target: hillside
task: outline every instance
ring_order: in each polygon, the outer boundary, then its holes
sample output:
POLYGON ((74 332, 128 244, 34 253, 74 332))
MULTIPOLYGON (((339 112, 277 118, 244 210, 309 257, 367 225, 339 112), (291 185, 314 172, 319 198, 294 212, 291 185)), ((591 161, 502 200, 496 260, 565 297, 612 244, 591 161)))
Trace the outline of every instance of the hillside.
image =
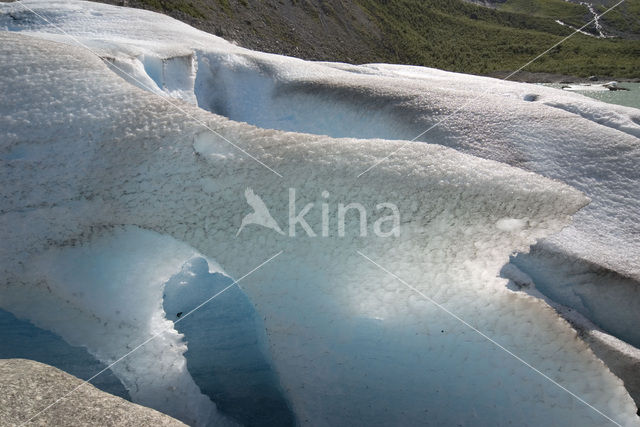
MULTIPOLYGON (((159 11, 249 48, 299 57, 306 59, 340 61, 354 63, 386 62, 420 65, 473 74, 496 75, 516 69, 593 18, 593 13, 584 5, 558 0, 512 0, 484 3, 487 7, 458 0, 268 0, 106 0, 103 2, 159 11)), ((597 38, 598 30, 592 25, 584 31, 593 35, 578 34, 527 68, 528 71, 578 76, 600 75, 615 78, 640 78, 640 0, 628 0, 599 21, 604 35, 616 37, 597 38)), ((600 0, 592 9, 601 12, 614 1, 600 0)))

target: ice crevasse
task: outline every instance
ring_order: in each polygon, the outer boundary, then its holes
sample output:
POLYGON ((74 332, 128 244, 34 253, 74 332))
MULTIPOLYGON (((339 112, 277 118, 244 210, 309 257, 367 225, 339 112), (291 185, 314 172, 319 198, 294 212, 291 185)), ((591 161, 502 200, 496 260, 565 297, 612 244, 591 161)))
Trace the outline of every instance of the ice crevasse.
MULTIPOLYGON (((7 31, 1 33, 1 208, 0 307, 87 350, 102 363, 112 362, 158 331, 163 333, 111 369, 135 400, 193 424, 235 423, 239 419, 223 409, 188 370, 189 353, 174 311, 186 312, 190 306, 169 311, 165 291, 186 264, 204 261, 212 274, 239 279, 270 257, 277 256, 237 284, 255 311, 259 348, 296 422, 305 425, 474 424, 601 425, 612 420, 622 425, 637 425, 636 407, 621 382, 553 310, 536 298, 510 291, 499 274, 511 254, 561 230, 589 201, 579 190, 509 164, 521 159, 537 172, 554 171, 555 156, 530 160, 514 149, 495 149, 504 158, 482 159, 483 144, 472 147, 474 156, 436 144, 406 144, 392 140, 341 138, 271 129, 266 116, 254 113, 256 128, 233 116, 253 107, 251 94, 207 108, 237 121, 197 108, 205 92, 213 103, 225 86, 206 86, 195 71, 158 85, 170 71, 141 55, 161 57, 162 30, 155 46, 119 38, 123 9, 78 2, 25 2, 78 36, 108 59, 106 63, 88 51, 43 28, 15 34, 27 15, 16 5, 2 6, 7 31), (251 211, 244 196, 248 187, 260 196, 284 230, 294 188, 296 211, 313 202, 306 219, 317 235, 312 238, 298 226, 295 237, 254 226, 235 236, 245 214, 251 211), (376 205, 393 202, 401 213, 400 236, 361 236, 358 215, 347 215, 344 237, 337 234, 337 203, 361 203, 370 215, 369 226, 383 215, 376 205), (185 100, 178 110, 148 90, 136 88, 114 73, 107 62, 122 63, 128 61, 159 88, 185 100), (450 311, 539 370, 533 370, 446 312, 450 311), (321 236, 322 204, 328 205, 329 236, 321 236), (232 141, 279 173, 280 177, 218 136, 232 141), (402 145, 398 152, 359 179, 358 174, 402 145), (84 26, 77 13, 103 23, 104 28, 84 26), (544 374, 593 406, 587 405, 539 374, 544 374), (420 296, 415 290, 434 299, 442 308, 420 296), (410 289, 379 265, 416 289, 410 289)), ((232 45, 156 14, 127 10, 127 16, 189 33, 203 52, 211 42, 209 57, 245 58, 232 45)), ((426 85, 414 69, 379 66, 378 74, 406 85, 426 85)), ((635 131, 632 120, 623 131, 579 118, 602 134, 621 132, 623 149, 635 131)), ((187 69, 199 60, 184 46, 168 46, 187 69)), ((443 140, 471 144, 456 133, 440 130, 435 135, 443 140)), ((568 114, 552 106, 548 119, 573 123, 568 114)), ((306 71, 314 73, 348 66, 311 64, 306 71)), ((305 91, 327 90, 318 83, 302 85, 305 91)), ((299 64, 290 73, 305 73, 304 61, 288 60, 299 64)), ((284 92, 279 97, 285 103, 299 95, 284 92)), ((447 75, 433 72, 430 85, 447 75)), ((409 103, 408 98, 392 94, 399 103, 409 103)), ((495 125, 491 119, 482 122, 488 131, 495 125)), ((311 129, 283 129, 319 133, 311 129)))

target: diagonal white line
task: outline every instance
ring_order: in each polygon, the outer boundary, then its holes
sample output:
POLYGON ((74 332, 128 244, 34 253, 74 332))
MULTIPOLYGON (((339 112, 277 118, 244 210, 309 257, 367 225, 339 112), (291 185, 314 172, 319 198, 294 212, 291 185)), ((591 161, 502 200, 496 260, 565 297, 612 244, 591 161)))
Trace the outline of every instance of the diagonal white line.
MULTIPOLYGON (((76 43, 103 61, 107 65, 115 68, 132 79, 152 93, 154 93, 152 88, 131 74, 116 65, 106 60, 93 50, 74 36, 68 33, 59 26, 51 22, 45 17, 22 3, 22 0, 15 2, 24 8, 34 14, 47 23, 68 37, 76 43)), ((248 152, 213 129, 204 122, 187 111, 178 104, 172 101, 167 97, 158 95, 160 99, 172 106, 202 126, 216 135, 241 152, 281 178, 283 177, 282 175, 249 153, 248 152)))
POLYGON ((622 427, 620 424, 570 390, 560 384, 500 344, 443 306, 424 293, 408 283, 398 276, 382 266, 358 250, 356 252, 371 263, 397 280, 408 288, 424 298, 452 317, 478 334, 517 360, 537 373, 587 406, 617 426, 622 427))
MULTIPOLYGON (((83 386, 88 383, 139 349, 154 339, 163 334, 167 330, 163 330, 153 335, 137 346, 88 379, 84 381, 76 387, 34 415, 23 423, 22 426, 26 425, 39 416, 72 394, 83 386)), ((283 253, 283 251, 281 250, 259 265, 217 293, 206 300, 174 322, 175 324, 181 321, 232 287, 236 285, 242 280, 283 253)))
MULTIPOLYGON (((461 110, 487 93, 490 89, 489 87, 477 96, 472 98, 454 110, 454 111, 435 123, 412 139, 404 142, 397 148, 385 157, 381 159, 359 174, 356 178, 358 178, 385 161, 407 145, 415 141, 433 129, 456 115, 461 110)), ((596 16, 589 22, 561 40, 516 70, 501 80, 507 80, 549 52, 556 47, 575 35, 607 13, 623 3, 626 0, 622 0, 601 14, 596 16)))

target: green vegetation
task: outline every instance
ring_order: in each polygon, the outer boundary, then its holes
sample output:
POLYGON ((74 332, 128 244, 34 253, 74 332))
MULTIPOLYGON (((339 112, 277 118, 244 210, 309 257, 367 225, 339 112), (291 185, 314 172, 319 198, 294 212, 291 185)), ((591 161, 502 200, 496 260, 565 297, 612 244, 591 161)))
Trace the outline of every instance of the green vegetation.
MULTIPOLYGON (((626 1, 610 12, 603 16, 602 21, 604 24, 626 33, 640 34, 640 0, 626 0, 626 1)), ((597 8, 598 14, 603 12, 608 8, 605 6, 601 6, 597 8)))
POLYGON ((226 14, 231 15, 233 14, 229 0, 217 0, 218 3, 222 8, 226 14))
POLYGON ((499 10, 521 14, 525 14, 538 17, 550 18, 553 20, 560 20, 577 28, 582 26, 592 19, 592 17, 585 6, 564 1, 552 0, 510 0, 499 6, 499 10))
MULTIPOLYGON (((592 18, 585 7, 558 0, 510 0, 496 10, 465 3, 458 0, 357 0, 384 32, 384 43, 389 53, 388 61, 422 65, 467 73, 486 74, 498 71, 510 71, 518 68, 570 34, 573 31, 556 23, 557 18, 578 27, 584 25, 592 18)), ((621 38, 599 39, 581 34, 576 34, 559 46, 527 67, 525 71, 559 73, 579 76, 600 75, 632 78, 640 76, 640 42, 621 38)), ((629 0, 631 8, 638 8, 640 0, 629 0)))
MULTIPOLYGON (((129 5, 166 13, 204 30, 232 39, 246 47, 310 59, 361 63, 385 62, 421 65, 465 73, 486 74, 514 71, 571 34, 573 30, 554 21, 559 20, 576 28, 581 27, 594 18, 586 6, 561 0, 507 0, 493 8, 484 7, 458 0, 129 0, 129 5)), ((640 0, 627 0, 601 19, 605 33, 616 37, 601 39, 582 34, 576 34, 525 68, 525 71, 565 74, 584 77, 594 75, 616 78, 640 78, 640 0)), ((601 13, 619 0, 589 0, 603 5, 595 8, 601 13)), ((596 33, 593 24, 584 30, 596 33)), ((99 0, 110 2, 122 0, 99 0)))
POLYGON ((189 16, 202 19, 206 17, 204 13, 190 1, 186 0, 140 0, 140 2, 145 8, 169 14, 173 12, 180 12, 189 16))

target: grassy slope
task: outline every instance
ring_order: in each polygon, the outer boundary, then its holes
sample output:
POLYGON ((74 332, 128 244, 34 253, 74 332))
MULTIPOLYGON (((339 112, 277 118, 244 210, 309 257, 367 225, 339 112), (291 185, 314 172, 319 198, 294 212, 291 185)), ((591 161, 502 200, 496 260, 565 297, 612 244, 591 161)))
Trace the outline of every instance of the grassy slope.
MULTIPOLYGON (((495 10, 455 0, 129 0, 128 5, 164 12, 200 28, 237 41, 247 47, 311 59, 353 62, 389 62, 422 65, 460 72, 483 74, 515 70, 571 33, 570 29, 553 22, 558 19, 576 27, 582 26, 592 18, 584 6, 559 0, 508 0, 495 10)), ((579 76, 599 75, 620 78, 640 78, 640 0, 626 0, 625 4, 602 19, 607 32, 625 36, 620 38, 602 39, 577 34, 526 68, 526 71, 555 73, 579 76)), ((613 0, 598 0, 605 5, 613 4, 613 0)), ((119 0, 101 0, 112 3, 119 0)))
MULTIPOLYGON (((626 0, 625 2, 609 13, 602 18, 604 24, 611 26, 617 31, 639 35, 640 35, 640 0, 626 0)), ((602 13, 606 10, 606 6, 601 6, 597 8, 598 13, 602 13)), ((606 2, 607 6, 610 6, 610 2, 606 2)))
MULTIPOLYGON (((498 11, 456 1, 430 0, 391 0, 384 2, 372 0, 359 0, 386 29, 389 47, 396 56, 392 58, 395 62, 419 64, 468 73, 487 74, 496 71, 517 69, 534 57, 570 34, 571 30, 554 23, 556 18, 582 27, 590 18, 584 7, 557 0, 510 0, 498 11), (514 13, 507 10, 522 10, 527 13, 514 13)), ((624 77, 640 77, 640 42, 634 40, 616 39, 601 40, 581 34, 577 34, 529 66, 526 71, 560 73, 580 76, 597 75, 624 77)))

